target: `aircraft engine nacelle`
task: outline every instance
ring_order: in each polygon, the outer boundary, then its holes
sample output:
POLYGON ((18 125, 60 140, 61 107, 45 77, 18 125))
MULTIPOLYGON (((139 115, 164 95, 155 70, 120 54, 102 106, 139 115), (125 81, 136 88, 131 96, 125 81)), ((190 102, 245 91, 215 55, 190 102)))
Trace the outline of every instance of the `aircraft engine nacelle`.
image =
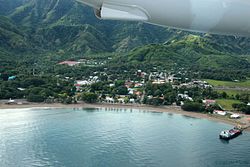
POLYGON ((109 0, 76 0, 78 1, 86 4, 94 8, 95 14, 98 18, 106 20, 121 20, 140 21, 148 21, 148 17, 145 10, 136 5, 132 5, 116 3, 114 0, 111 4, 109 0))

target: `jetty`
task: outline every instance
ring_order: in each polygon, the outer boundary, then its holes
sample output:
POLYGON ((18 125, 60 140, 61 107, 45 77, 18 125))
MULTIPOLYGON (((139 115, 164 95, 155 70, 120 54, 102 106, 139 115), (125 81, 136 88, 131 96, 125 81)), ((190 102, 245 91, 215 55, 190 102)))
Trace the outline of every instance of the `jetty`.
POLYGON ((250 128, 250 125, 248 125, 243 127, 242 126, 242 131, 250 128))

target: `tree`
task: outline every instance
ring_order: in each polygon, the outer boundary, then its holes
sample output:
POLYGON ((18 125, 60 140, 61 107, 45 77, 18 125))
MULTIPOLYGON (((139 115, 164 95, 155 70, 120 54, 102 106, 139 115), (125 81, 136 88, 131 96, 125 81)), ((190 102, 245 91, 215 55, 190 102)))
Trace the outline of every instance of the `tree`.
POLYGON ((124 80, 117 80, 115 83, 116 88, 117 87, 122 86, 126 83, 125 82, 124 80))
POLYGON ((243 93, 242 95, 241 93, 239 99, 243 102, 248 103, 248 102, 250 99, 250 94, 248 93, 243 93))
POLYGON ((34 77, 30 77, 32 78, 27 78, 23 81, 22 81, 21 85, 22 83, 22 87, 27 87, 32 86, 37 87, 45 84, 45 83, 44 79, 40 78, 36 77, 38 78, 34 77))
POLYGON ((120 95, 127 95, 128 94, 128 90, 127 87, 123 86, 118 86, 120 87, 116 88, 116 93, 120 95))
POLYGON ((93 83, 91 86, 91 92, 100 91, 104 89, 104 84, 101 82, 96 82, 98 83, 93 83))
POLYGON ((154 92, 154 96, 156 96, 160 97, 162 95, 162 91, 159 89, 158 89, 154 92))
POLYGON ((250 106, 245 105, 247 106, 243 107, 241 111, 245 113, 246 114, 250 114, 250 106))
POLYGON ((95 103, 97 101, 98 97, 98 95, 94 93, 90 92, 84 92, 86 93, 82 93, 81 97, 84 102, 91 103, 95 103))
POLYGON ((45 101, 45 97, 42 96, 37 94, 29 94, 27 98, 28 101, 31 102, 44 102, 45 101))
POLYGON ((1 77, 3 81, 7 81, 9 76, 7 75, 9 74, 1 74, 1 77))
POLYGON ((221 95, 222 97, 222 98, 226 99, 228 97, 227 93, 223 91, 221 95))
POLYGON ((185 102, 183 106, 182 107, 183 110, 188 111, 201 112, 205 110, 204 106, 200 103, 194 102, 185 102))
POLYGON ((167 92, 164 96, 165 104, 169 105, 173 104, 176 100, 176 96, 175 92, 167 92))
POLYGON ((205 108, 207 109, 205 111, 209 113, 211 113, 215 110, 221 110, 223 109, 219 106, 221 105, 218 105, 217 103, 212 105, 211 105, 205 108))
POLYGON ((238 93, 235 95, 235 97, 238 101, 240 97, 240 95, 238 93))
POLYGON ((240 103, 236 103, 232 104, 232 106, 233 108, 239 110, 237 111, 241 111, 245 113, 246 114, 250 114, 250 106, 246 105, 248 104, 240 103))

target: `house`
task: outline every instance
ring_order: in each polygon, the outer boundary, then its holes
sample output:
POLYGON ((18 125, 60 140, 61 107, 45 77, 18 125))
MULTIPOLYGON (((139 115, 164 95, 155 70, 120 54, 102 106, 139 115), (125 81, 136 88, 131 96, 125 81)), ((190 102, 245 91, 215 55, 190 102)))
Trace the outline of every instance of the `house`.
POLYGON ((154 84, 165 84, 167 82, 164 80, 156 79, 158 80, 155 80, 151 83, 154 84))
POLYGON ((203 100, 203 102, 207 107, 213 105, 214 105, 216 104, 216 100, 205 99, 207 100, 203 100))
POLYGON ((106 97, 105 102, 110 103, 114 103, 115 102, 114 98, 108 97, 106 97))
POLYGON ((171 75, 167 77, 167 82, 172 83, 174 82, 174 75, 171 75))
POLYGON ((151 95, 146 97, 149 99, 153 99, 153 96, 151 95))
POLYGON ((139 91, 134 91, 134 94, 138 96, 141 96, 143 93, 139 91))
POLYGON ((233 114, 229 117, 232 119, 239 119, 240 117, 240 115, 238 114, 233 114))
POLYGON ((128 88, 128 94, 132 95, 132 93, 133 95, 135 90, 131 88, 128 88))
POLYGON ((76 80, 78 81, 74 81, 76 82, 75 85, 76 86, 90 85, 91 83, 89 81, 85 80, 76 80))
POLYGON ((27 89, 23 88, 16 88, 20 91, 25 91, 27 89))
POLYGON ((76 86, 76 91, 79 92, 83 91, 82 90, 82 85, 80 84, 74 84, 75 88, 76 86))
POLYGON ((12 100, 11 98, 5 103, 8 104, 17 104, 15 100, 12 100))
POLYGON ((117 99, 119 103, 125 104, 123 103, 125 103, 125 99, 124 98, 121 98, 117 99))
POLYGON ((135 99, 132 98, 130 99, 129 100, 130 103, 135 103, 135 99))
POLYGON ((134 87, 137 88, 142 87, 144 85, 141 83, 135 83, 134 87))
POLYGON ((80 64, 80 62, 74 61, 64 61, 57 64, 63 65, 74 66, 80 64))
POLYGON ((177 97, 183 99, 191 101, 193 101, 193 99, 186 94, 178 94, 177 97))
POLYGON ((141 76, 142 72, 142 70, 137 70, 137 76, 141 76))
POLYGON ((115 87, 115 84, 111 83, 110 85, 109 83, 109 87, 115 87))
POLYGON ((223 116, 224 116, 228 113, 226 111, 216 110, 215 109, 213 113, 216 114, 223 116))
POLYGON ((15 80, 16 78, 16 76, 12 76, 8 77, 9 82, 11 80, 15 80))
POLYGON ((98 76, 94 76, 91 78, 93 81, 97 81, 99 77, 98 76))
POLYGON ((126 82, 125 83, 125 87, 130 88, 134 86, 134 82, 132 81, 128 81, 126 82))

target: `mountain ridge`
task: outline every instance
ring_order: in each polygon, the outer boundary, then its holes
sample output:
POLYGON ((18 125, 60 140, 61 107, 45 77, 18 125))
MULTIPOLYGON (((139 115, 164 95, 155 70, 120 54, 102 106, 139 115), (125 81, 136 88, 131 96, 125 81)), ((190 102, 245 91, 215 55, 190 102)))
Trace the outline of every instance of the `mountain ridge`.
MULTIPOLYGON (((107 51, 118 52, 126 52, 136 47, 151 43, 162 43, 170 35, 166 28, 154 26, 147 24, 126 22, 110 21, 103 21, 96 19, 91 8, 71 0, 47 0, 43 1, 39 0, 14 0, 23 4, 10 10, 5 16, 12 20, 15 24, 19 26, 19 29, 28 36, 32 43, 41 39, 46 40, 46 36, 41 36, 41 31, 50 31, 59 27, 64 28, 65 35, 70 34, 70 31, 75 31, 77 25, 81 34, 85 33, 81 26, 91 26, 94 33, 88 32, 84 35, 90 38, 91 35, 93 39, 101 38, 101 40, 106 42, 99 42, 101 48, 96 48, 91 50, 90 44, 85 46, 78 46, 75 48, 84 48, 79 50, 76 49, 76 53, 83 52, 83 53, 107 51), (41 37, 35 40, 34 38, 36 37, 41 37), (90 49, 84 49, 89 47, 90 49)), ((69 36, 68 46, 78 45, 79 43, 77 36, 69 36)), ((39 43, 40 50, 55 50, 55 47, 48 48, 46 44, 44 47, 43 43, 39 43)), ((62 39, 52 39, 55 41, 45 41, 45 43, 53 43, 62 39)), ((70 47, 65 49, 65 51, 75 51, 70 47)), ((95 39, 93 43, 97 43, 95 39)), ((59 46, 57 50, 61 49, 59 46)))
MULTIPOLYGON (((219 57, 243 55, 250 55, 250 38, 238 38, 231 36, 223 36, 206 34, 192 33, 136 22, 105 21, 99 20, 95 17, 91 8, 71 0, 15 0, 11 1, 1 0, 2 4, 1 8, 7 8, 1 12, 0 29, 0 54, 15 56, 22 53, 45 53, 62 53, 72 55, 72 54, 81 55, 106 52, 113 53, 128 53, 127 61, 134 61, 138 59, 144 59, 148 61, 171 61, 173 65, 176 61, 180 63, 186 62, 190 65, 195 59, 208 68, 207 62, 212 62, 211 67, 220 66, 220 63, 216 62, 219 57), (212 56, 216 61, 208 61, 212 56)), ((247 62, 244 57, 239 56, 239 59, 247 62)))

